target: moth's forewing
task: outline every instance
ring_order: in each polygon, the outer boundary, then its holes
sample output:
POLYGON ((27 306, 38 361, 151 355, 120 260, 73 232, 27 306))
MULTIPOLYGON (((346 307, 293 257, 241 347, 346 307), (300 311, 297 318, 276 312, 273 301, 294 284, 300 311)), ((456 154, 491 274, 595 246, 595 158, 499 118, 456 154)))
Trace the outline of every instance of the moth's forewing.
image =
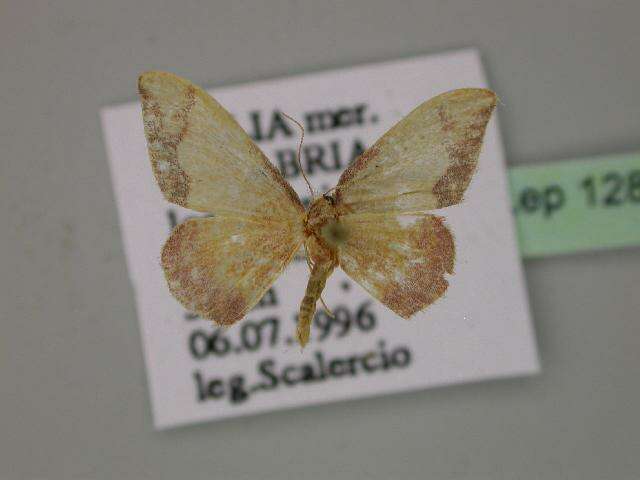
POLYGON ((453 272, 455 253, 453 237, 441 218, 427 212, 459 203, 475 172, 485 130, 496 103, 495 93, 482 89, 460 89, 440 95, 419 106, 384 135, 342 174, 336 190, 336 197, 347 239, 338 252, 340 265, 347 274, 361 285, 372 295, 405 319, 429 305, 443 295, 449 285, 444 274, 453 272))
POLYGON ((304 238, 303 225, 304 209, 296 193, 227 111, 205 92, 187 80, 165 72, 148 72, 140 76, 139 89, 142 101, 144 126, 153 171, 166 200, 190 209, 215 214, 212 218, 188 220, 175 229, 162 251, 162 264, 171 292, 188 309, 222 324, 234 323, 256 304, 296 252, 304 238))
POLYGON ((410 216, 352 215, 343 217, 344 228, 348 231, 347 239, 340 249, 339 255, 341 268, 372 295, 400 316, 407 318, 437 300, 447 290, 448 282, 444 277, 445 273, 453 273, 455 250, 452 235, 441 217, 430 215, 410 216))
POLYGON ((475 171, 485 129, 496 103, 496 94, 486 89, 461 89, 442 94, 420 105, 388 131, 371 147, 360 156, 341 176, 336 193, 338 202, 354 213, 422 213, 459 203, 475 171))
POLYGON ((296 193, 229 113, 204 91, 187 80, 165 72, 148 72, 139 77, 139 89, 142 102, 143 117, 149 153, 154 173, 162 192, 169 201, 193 210, 214 213, 229 212, 246 216, 269 216, 283 222, 298 221, 304 209, 296 193))

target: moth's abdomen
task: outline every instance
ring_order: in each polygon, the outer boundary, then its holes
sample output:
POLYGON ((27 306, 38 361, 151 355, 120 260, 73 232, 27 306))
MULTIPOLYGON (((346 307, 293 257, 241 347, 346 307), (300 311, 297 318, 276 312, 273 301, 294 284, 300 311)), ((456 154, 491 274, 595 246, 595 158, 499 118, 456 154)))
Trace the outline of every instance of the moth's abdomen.
POLYGON ((331 275, 335 265, 331 260, 314 264, 300 308, 299 317, 296 332, 296 337, 302 348, 306 345, 309 339, 311 325, 316 308, 316 304, 325 286, 327 278, 331 275))

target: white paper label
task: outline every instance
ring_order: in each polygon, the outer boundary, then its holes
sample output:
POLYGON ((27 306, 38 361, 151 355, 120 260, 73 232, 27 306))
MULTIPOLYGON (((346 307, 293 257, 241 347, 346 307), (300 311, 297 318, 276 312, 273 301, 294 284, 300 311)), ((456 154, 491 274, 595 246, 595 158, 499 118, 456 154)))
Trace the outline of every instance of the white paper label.
MULTIPOLYGON (((159 428, 285 408, 492 378, 536 373, 539 367, 519 256, 517 252, 507 186, 504 160, 495 116, 488 128, 478 170, 462 204, 441 210, 455 237, 457 255, 455 271, 445 296, 409 321, 398 318, 338 269, 328 281, 323 298, 335 314, 334 320, 320 310, 313 325, 311 341, 303 353, 293 341, 296 315, 308 277, 308 266, 301 260, 290 265, 257 307, 230 329, 222 330, 184 310, 168 291, 158 257, 172 227, 194 213, 168 203, 162 197, 148 161, 139 102, 103 109, 102 120, 131 280, 135 291, 155 426, 159 428)), ((457 88, 487 86, 477 51, 465 51, 375 64, 211 90, 212 95, 234 115, 303 198, 309 194, 294 160, 300 133, 291 125, 278 122, 277 111, 285 112, 307 125, 302 163, 315 189, 321 192, 334 186, 341 172, 353 158, 417 105, 437 94, 457 88)))

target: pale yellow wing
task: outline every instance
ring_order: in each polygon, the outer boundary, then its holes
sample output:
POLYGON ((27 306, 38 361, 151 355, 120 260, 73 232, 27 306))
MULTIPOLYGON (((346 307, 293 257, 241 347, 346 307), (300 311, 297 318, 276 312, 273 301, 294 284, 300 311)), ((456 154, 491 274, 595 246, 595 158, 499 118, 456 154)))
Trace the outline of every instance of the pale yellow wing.
POLYGON ((240 319, 258 302, 290 261, 300 246, 300 236, 298 232, 284 229, 276 230, 240 218, 222 217, 208 217, 188 220, 176 227, 163 247, 161 261, 170 290, 175 297, 189 310, 223 325, 231 324, 240 319))
POLYGON ((303 225, 304 209, 297 195, 229 113, 204 91, 187 80, 165 72, 148 72, 139 77, 139 89, 142 101, 145 133, 154 174, 166 199, 189 209, 214 214, 209 218, 191 219, 175 228, 162 250, 162 264, 171 292, 188 309, 220 324, 230 324, 240 319, 256 304, 292 258, 304 239, 303 225))
POLYGON ((447 274, 452 274, 455 261, 455 248, 452 234, 441 218, 427 212, 459 203, 475 172, 485 130, 496 103, 495 93, 482 89, 461 89, 442 94, 422 104, 392 128, 358 158, 342 175, 336 189, 337 206, 342 213, 340 220, 345 230, 345 241, 339 248, 339 262, 342 269, 376 298, 405 319, 431 304, 443 295, 448 287, 447 274))
POLYGON ((204 91, 187 80, 169 73, 151 71, 139 76, 139 90, 142 102, 144 126, 150 158, 155 176, 164 195, 168 201, 196 211, 223 214, 238 215, 261 219, 270 218, 280 222, 298 221, 304 213, 304 209, 296 193, 229 113, 204 91))
POLYGON ((336 189, 337 203, 350 213, 422 213, 459 203, 476 169, 477 161, 486 127, 496 103, 496 95, 487 89, 459 89, 442 94, 420 105, 388 131, 371 147, 362 154, 342 175, 336 189))
POLYGON ((453 238, 442 217, 433 215, 399 216, 373 214, 375 215, 349 215, 341 218, 346 234, 344 243, 339 248, 339 261, 340 267, 374 297, 403 318, 407 318, 434 302, 443 295, 449 285, 444 275, 453 273, 455 258, 455 250, 453 238))

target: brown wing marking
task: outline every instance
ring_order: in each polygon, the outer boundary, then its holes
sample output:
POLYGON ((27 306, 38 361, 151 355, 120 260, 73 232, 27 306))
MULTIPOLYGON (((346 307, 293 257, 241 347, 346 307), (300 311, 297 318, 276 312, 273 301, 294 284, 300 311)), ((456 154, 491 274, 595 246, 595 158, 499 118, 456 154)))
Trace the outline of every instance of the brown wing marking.
POLYGON ((458 135, 452 136, 452 140, 444 145, 449 158, 450 164, 440 178, 433 187, 432 191, 438 202, 437 209, 460 203, 466 190, 477 167, 477 163, 486 127, 495 106, 494 103, 476 110, 470 116, 470 121, 461 128, 457 125, 460 121, 452 117, 444 106, 438 107, 438 114, 442 124, 441 129, 444 134, 454 131, 460 131, 458 135))
POLYGON ((407 268, 403 282, 394 281, 384 289, 382 302, 394 311, 404 318, 408 318, 440 298, 448 288, 448 282, 444 277, 445 273, 452 274, 455 261, 455 248, 452 235, 442 217, 431 216, 424 219, 420 228, 420 233, 415 244, 423 253, 426 263, 412 264, 407 268))
POLYGON ((144 122, 152 167, 157 180, 162 191, 170 202, 186 207, 189 194, 190 179, 181 166, 178 157, 178 148, 189 128, 189 114, 196 102, 196 91, 192 85, 187 85, 183 90, 175 92, 174 99, 176 103, 173 109, 162 108, 158 98, 151 94, 145 85, 145 77, 139 76, 138 87, 141 98, 144 122))

